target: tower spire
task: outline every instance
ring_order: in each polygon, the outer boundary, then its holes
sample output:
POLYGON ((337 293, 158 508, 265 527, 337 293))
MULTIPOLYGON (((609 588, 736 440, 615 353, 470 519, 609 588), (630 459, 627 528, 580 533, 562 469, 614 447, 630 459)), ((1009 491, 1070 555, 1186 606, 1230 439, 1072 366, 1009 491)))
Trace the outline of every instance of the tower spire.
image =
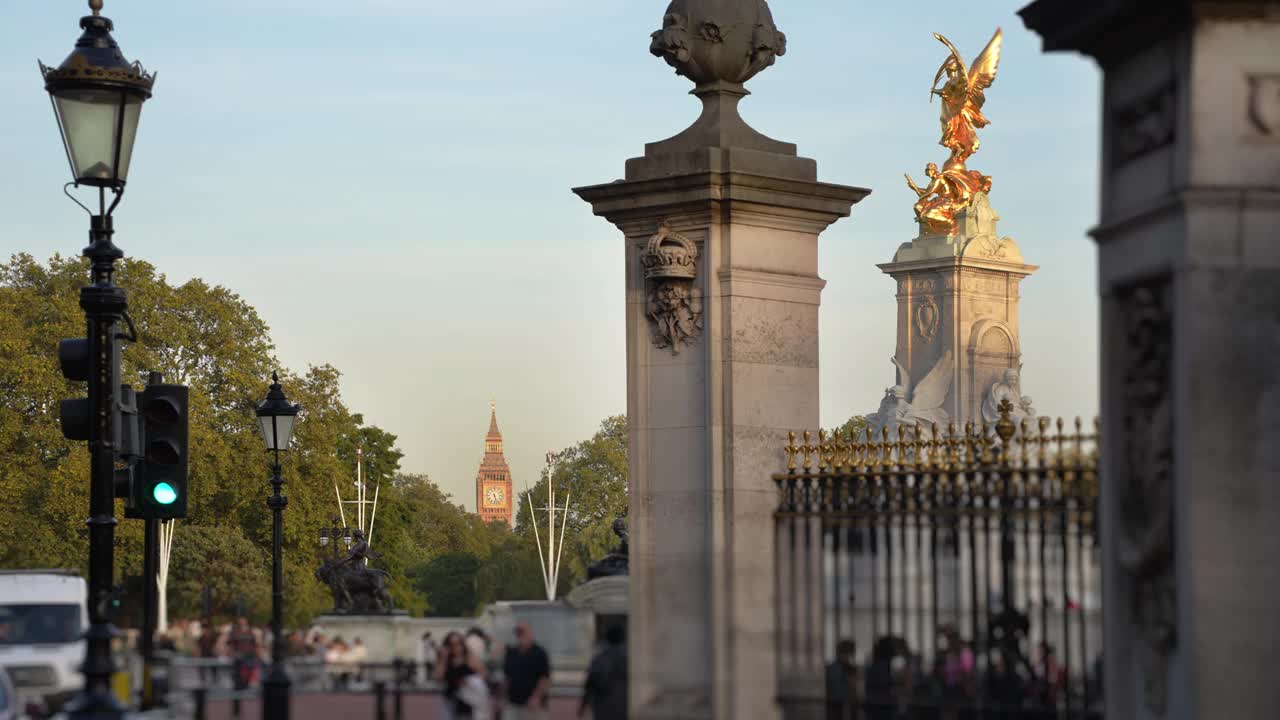
POLYGON ((496 415, 496 401, 491 401, 491 419, 489 429, 487 434, 487 438, 501 440, 502 436, 497 424, 496 415))

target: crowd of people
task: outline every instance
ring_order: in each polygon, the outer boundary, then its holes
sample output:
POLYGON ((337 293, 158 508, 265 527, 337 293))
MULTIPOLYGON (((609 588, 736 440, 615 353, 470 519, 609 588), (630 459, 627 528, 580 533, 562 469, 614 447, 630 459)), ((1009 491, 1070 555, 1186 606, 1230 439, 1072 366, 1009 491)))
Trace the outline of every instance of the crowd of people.
MULTIPOLYGON (((1018 645, 992 648, 981 657, 975 652, 974 643, 963 639, 954 626, 944 626, 939 632, 937 651, 930 666, 899 637, 885 636, 875 642, 864 664, 858 665, 856 643, 848 638, 837 643, 835 659, 826 667, 826 712, 829 720, 930 720, 937 719, 977 720, 979 707, 988 709, 982 717, 998 717, 1010 720, 1057 717, 1059 705, 1067 700, 1068 676, 1051 643, 1038 642, 1030 659, 1023 655, 1018 645)), ((1094 698, 1100 699, 1100 658, 1091 670, 1094 698)))
MULTIPOLYGON (((462 632, 450 632, 438 641, 430 631, 422 636, 417 658, 398 664, 404 673, 401 680, 439 689, 445 717, 451 720, 542 720, 548 717, 553 674, 551 659, 526 622, 515 625, 512 643, 497 643, 479 627, 462 632)), ((244 616, 231 623, 219 625, 209 621, 179 620, 157 635, 156 648, 197 659, 205 686, 226 685, 220 673, 230 671, 232 688, 240 691, 259 687, 263 668, 270 660, 272 640, 270 630, 253 627, 244 616)), ((355 689, 367 681, 371 667, 368 650, 360 637, 327 636, 322 628, 290 632, 284 640, 289 659, 322 666, 327 688, 339 691, 355 689)), ((590 664, 578 710, 578 717, 621 718, 626 716, 627 669, 624 632, 620 626, 606 632, 604 645, 590 664)))

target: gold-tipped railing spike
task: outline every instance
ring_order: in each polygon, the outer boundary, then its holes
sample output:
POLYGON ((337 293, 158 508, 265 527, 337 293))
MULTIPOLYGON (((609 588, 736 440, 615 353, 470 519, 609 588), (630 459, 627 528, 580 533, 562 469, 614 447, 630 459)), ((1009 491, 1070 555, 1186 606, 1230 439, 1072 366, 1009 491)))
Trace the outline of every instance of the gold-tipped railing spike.
POLYGON ((793 471, 797 469, 796 456, 802 451, 796 444, 797 435, 793 430, 788 433, 788 443, 784 450, 785 454, 787 455, 788 461, 787 467, 788 471, 793 471))
POLYGON ((1008 398, 1003 398, 998 407, 1000 417, 995 425, 995 430, 1002 442, 1002 446, 1007 447, 1016 430, 1016 426, 1010 417, 1014 407, 1008 398))
POLYGON ((832 450, 825 430, 819 429, 818 434, 818 447, 817 445, 818 460, 817 465, 820 472, 830 467, 829 460, 832 450))
POLYGON ((817 448, 812 443, 812 433, 806 429, 803 433, 803 439, 804 443, 801 447, 801 451, 803 459, 802 466, 806 471, 812 469, 813 465, 812 460, 812 455, 816 452, 817 448))

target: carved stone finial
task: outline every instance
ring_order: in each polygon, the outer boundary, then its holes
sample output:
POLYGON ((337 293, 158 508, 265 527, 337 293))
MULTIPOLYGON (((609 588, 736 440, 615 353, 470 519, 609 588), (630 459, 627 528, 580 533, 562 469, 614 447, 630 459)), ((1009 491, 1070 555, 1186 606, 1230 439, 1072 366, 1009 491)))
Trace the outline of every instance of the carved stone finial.
POLYGON ((662 28, 651 34, 650 52, 666 61, 676 72, 696 83, 692 93, 700 98, 704 105, 702 114, 695 123, 677 136, 647 146, 647 154, 675 153, 705 147, 731 147, 795 156, 795 146, 766 137, 753 129, 739 115, 737 104, 748 92, 743 85, 786 52, 786 36, 776 28, 767 0, 672 0, 664 15, 662 28))
POLYGON ((776 28, 767 0, 672 0, 664 16, 662 28, 651 35, 650 53, 662 58, 680 74, 692 80, 700 87, 720 83, 738 87, 769 66, 786 51, 786 36, 776 28))
POLYGON ((103 7, 103 0, 89 0, 88 4, 94 16, 99 16, 103 7))

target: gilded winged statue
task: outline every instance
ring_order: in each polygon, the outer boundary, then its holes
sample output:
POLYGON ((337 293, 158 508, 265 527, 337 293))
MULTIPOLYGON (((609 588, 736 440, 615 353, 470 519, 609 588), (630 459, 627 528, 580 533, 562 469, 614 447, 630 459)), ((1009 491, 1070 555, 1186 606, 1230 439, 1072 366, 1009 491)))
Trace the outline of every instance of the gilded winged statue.
POLYGON ((940 144, 952 152, 940 171, 932 162, 926 168, 929 184, 922 189, 907 175, 908 185, 918 197, 914 209, 922 230, 933 233, 949 234, 955 231, 955 215, 968 206, 975 192, 989 192, 992 178, 966 167, 966 162, 980 147, 977 130, 988 125, 989 121, 981 111, 985 101, 985 90, 993 84, 999 62, 1003 34, 998 28, 989 42, 971 66, 967 67, 960 53, 948 39, 935 32, 934 37, 947 47, 950 53, 935 75, 930 97, 940 96, 942 106, 940 118, 942 134, 940 144), (938 87, 945 74, 946 81, 938 87))

